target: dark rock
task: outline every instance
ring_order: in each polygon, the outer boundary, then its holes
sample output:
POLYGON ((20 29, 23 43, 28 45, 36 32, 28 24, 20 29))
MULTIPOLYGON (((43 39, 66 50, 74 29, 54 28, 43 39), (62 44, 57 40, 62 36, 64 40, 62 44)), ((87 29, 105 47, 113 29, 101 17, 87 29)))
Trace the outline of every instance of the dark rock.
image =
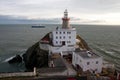
POLYGON ((11 64, 14 63, 21 63, 22 61, 22 57, 20 55, 16 55, 16 56, 12 58, 12 59, 7 62, 11 64))
POLYGON ((27 50, 25 54, 23 54, 23 59, 25 63, 26 68, 29 70, 33 70, 34 67, 40 67, 38 68, 44 67, 48 65, 48 51, 47 51, 40 49, 39 44, 39 42, 36 43, 31 47, 27 50))

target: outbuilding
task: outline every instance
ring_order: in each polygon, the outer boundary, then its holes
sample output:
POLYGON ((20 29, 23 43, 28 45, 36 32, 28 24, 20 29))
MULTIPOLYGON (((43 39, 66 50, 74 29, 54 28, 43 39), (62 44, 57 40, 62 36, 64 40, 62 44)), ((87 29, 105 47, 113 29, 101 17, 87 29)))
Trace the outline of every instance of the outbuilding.
POLYGON ((103 60, 102 62, 102 57, 101 57, 93 52, 92 51, 82 50, 83 51, 79 50, 81 51, 74 51, 73 54, 72 59, 72 63, 74 66, 74 67, 82 69, 83 73, 85 71, 89 71, 93 73, 101 73, 102 69, 102 64, 103 60))

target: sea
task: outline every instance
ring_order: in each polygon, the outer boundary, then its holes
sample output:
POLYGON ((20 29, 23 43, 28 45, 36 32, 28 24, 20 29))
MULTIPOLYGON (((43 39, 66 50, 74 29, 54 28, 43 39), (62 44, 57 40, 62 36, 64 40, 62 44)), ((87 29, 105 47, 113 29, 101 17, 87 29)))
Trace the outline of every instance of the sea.
MULTIPOLYGON (((37 42, 46 34, 51 31, 55 30, 57 26, 58 27, 61 27, 61 25, 57 24, 44 24, 45 26, 45 28, 34 28, 30 27, 34 24, 2 24, 4 25, 0 25, 0 73, 7 72, 22 72, 26 70, 24 63, 25 62, 20 63, 10 64, 7 62, 16 55, 18 54, 22 56, 30 46, 31 46, 37 42)), ((116 69, 120 69, 120 26, 112 25, 74 25, 76 24, 70 26, 77 28, 76 29, 78 34, 87 42, 89 46, 94 52, 103 57, 103 59, 108 61, 114 64, 116 69)))

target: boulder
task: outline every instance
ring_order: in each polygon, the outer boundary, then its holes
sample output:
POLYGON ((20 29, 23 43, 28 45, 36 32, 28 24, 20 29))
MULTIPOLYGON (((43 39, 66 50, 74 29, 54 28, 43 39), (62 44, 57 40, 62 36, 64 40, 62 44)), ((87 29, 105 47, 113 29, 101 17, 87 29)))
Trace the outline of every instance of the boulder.
POLYGON ((11 64, 14 63, 21 63, 22 61, 22 57, 20 55, 16 55, 16 56, 12 58, 12 59, 7 62, 11 64))
POLYGON ((39 42, 36 43, 32 46, 29 48, 28 49, 24 55, 23 53, 23 60, 25 63, 26 68, 29 70, 33 70, 34 67, 41 68, 42 67, 46 67, 48 64, 48 51, 47 51, 40 49, 39 44, 39 42))

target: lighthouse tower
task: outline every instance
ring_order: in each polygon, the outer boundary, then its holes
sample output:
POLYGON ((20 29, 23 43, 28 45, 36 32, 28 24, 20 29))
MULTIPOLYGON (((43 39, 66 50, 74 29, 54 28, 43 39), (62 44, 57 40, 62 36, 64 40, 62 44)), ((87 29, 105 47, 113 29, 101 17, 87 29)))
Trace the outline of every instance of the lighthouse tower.
POLYGON ((68 18, 68 15, 67 8, 64 13, 64 17, 61 19, 63 20, 62 27, 63 28, 65 29, 70 28, 69 22, 70 18, 68 18))

